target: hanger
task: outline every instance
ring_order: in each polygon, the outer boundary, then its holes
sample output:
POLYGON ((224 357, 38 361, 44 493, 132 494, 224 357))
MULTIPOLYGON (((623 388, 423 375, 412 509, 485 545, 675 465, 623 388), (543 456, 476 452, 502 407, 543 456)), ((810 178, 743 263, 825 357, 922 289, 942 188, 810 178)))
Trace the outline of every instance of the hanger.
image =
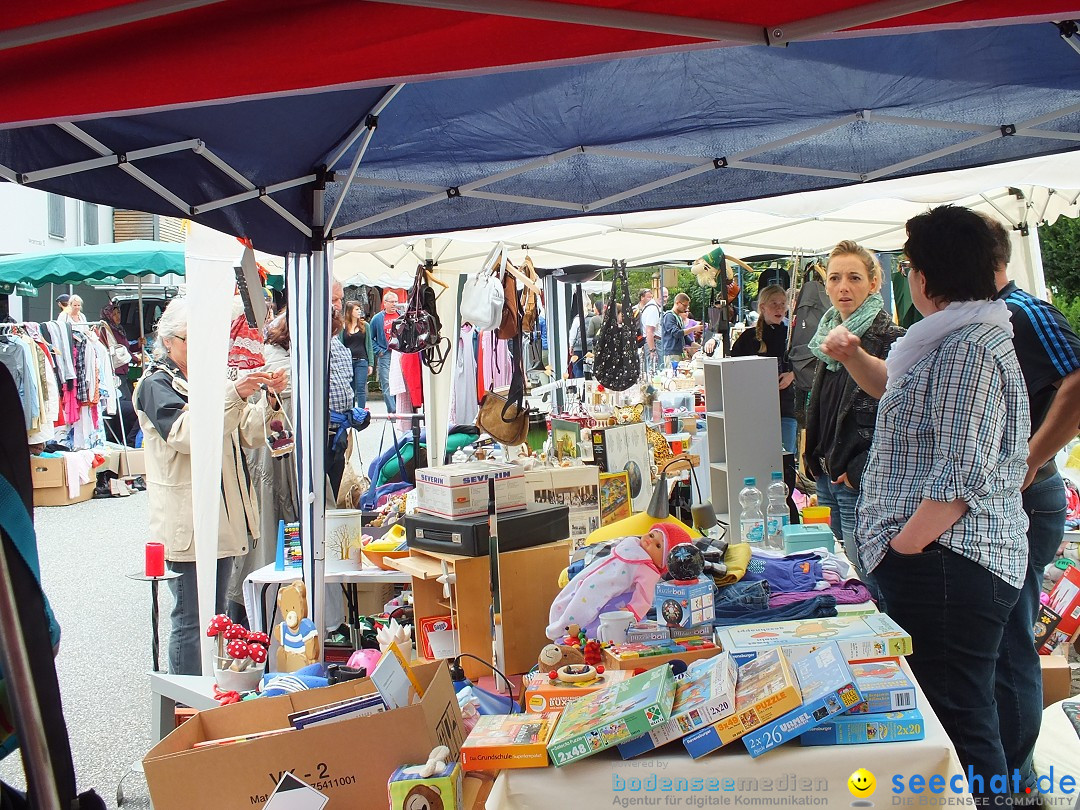
POLYGON ((528 288, 538 295, 541 295, 541 290, 534 280, 514 266, 503 254, 503 258, 506 271, 528 288))

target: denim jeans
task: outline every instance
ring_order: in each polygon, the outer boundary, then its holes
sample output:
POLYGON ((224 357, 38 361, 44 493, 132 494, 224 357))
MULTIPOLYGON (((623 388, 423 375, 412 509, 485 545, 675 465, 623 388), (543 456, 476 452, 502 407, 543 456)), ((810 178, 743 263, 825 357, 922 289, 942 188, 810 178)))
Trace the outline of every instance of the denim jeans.
POLYGON ((860 492, 844 484, 836 484, 827 476, 820 476, 816 481, 818 505, 831 507, 831 526, 833 534, 842 540, 845 553, 855 568, 859 579, 864 582, 879 605, 879 609, 884 612, 885 608, 881 603, 880 592, 874 574, 867 572, 861 562, 854 536, 856 520, 856 507, 860 492))
POLYGON ((353 389, 355 401, 354 405, 359 408, 366 409, 367 397, 367 380, 369 372, 369 365, 367 360, 353 360, 353 389))
POLYGON ((792 454, 796 453, 797 447, 798 421, 793 417, 781 417, 781 430, 782 444, 785 454, 792 454))
POLYGON ((890 548, 875 570, 879 585, 889 606, 889 615, 912 636, 913 654, 906 659, 954 745, 964 770, 982 777, 969 787, 977 797, 991 794, 991 777, 1009 773, 999 730, 994 686, 999 647, 1006 623, 1020 592, 983 567, 934 541, 920 554, 904 555, 890 548))
POLYGON ((1066 494, 1061 476, 1057 474, 1032 485, 1023 494, 1023 507, 1029 518, 1028 541, 1029 554, 1027 574, 1017 602, 1007 621, 998 652, 996 695, 1000 733, 1010 774, 1015 767, 1029 786, 1034 786, 1034 775, 1031 768, 1032 752, 1040 730, 1043 700, 1041 671, 1038 654, 1035 650, 1033 627, 1039 609, 1044 569, 1052 562, 1063 537, 1066 512, 1066 494))
POLYGON ((717 609, 716 617, 712 623, 714 627, 718 627, 817 618, 830 618, 838 616, 835 597, 824 594, 803 601, 775 608, 757 611, 733 613, 728 610, 717 609))
POLYGON ((380 354, 376 353, 376 364, 377 374, 384 402, 387 409, 387 413, 396 413, 396 398, 389 393, 390 352, 387 351, 380 354))
MULTIPOLYGON (((195 562, 171 562, 166 563, 170 571, 181 573, 180 577, 167 581, 175 603, 171 615, 171 627, 168 650, 169 673, 176 675, 197 675, 201 673, 201 641, 204 629, 200 626, 198 590, 195 562)), ((215 613, 224 613, 230 578, 236 557, 224 557, 217 561, 215 613)))
POLYGON ((718 615, 733 616, 755 611, 767 610, 769 606, 770 589, 768 583, 762 580, 748 582, 740 581, 717 588, 714 603, 718 615))

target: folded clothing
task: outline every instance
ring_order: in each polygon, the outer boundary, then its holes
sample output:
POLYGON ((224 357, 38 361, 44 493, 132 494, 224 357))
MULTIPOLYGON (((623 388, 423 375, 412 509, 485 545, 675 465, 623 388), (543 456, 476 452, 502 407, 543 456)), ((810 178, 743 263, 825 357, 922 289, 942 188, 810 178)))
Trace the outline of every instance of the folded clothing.
POLYGON ((829 584, 824 577, 821 562, 815 554, 799 554, 778 558, 771 555, 761 554, 755 550, 752 555, 742 581, 767 580, 772 593, 813 591, 828 588, 829 584))
POLYGON ((835 584, 825 590, 805 592, 788 592, 772 594, 769 599, 769 608, 781 607, 810 599, 820 595, 827 595, 833 597, 837 604, 860 604, 867 603, 872 601, 871 593, 861 581, 853 578, 839 585, 835 584))
POLYGON ((785 606, 759 611, 753 611, 731 616, 717 616, 711 624, 716 627, 787 621, 811 618, 829 618, 838 616, 836 599, 829 595, 813 594, 807 599, 785 606))

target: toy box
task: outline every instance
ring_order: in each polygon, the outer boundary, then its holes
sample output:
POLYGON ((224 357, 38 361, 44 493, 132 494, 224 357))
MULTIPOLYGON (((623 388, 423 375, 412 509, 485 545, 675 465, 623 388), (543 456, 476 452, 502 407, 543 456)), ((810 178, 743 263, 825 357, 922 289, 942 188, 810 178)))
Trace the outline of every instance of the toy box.
POLYGON ((801 744, 806 746, 875 743, 909 740, 920 740, 925 738, 925 729, 921 713, 914 709, 900 712, 857 714, 842 714, 802 734, 799 739, 801 744))
POLYGON ((836 641, 847 661, 869 660, 907 655, 912 653, 911 636, 885 614, 874 614, 820 619, 808 619, 771 623, 742 625, 716 629, 716 641, 718 646, 735 654, 736 662, 740 660, 738 653, 751 653, 776 646, 796 646, 828 641, 836 641))
POLYGON ((800 706, 802 701, 798 682, 784 653, 778 647, 761 652, 752 660, 739 667, 735 695, 735 709, 734 713, 683 738, 683 745, 694 759, 699 758, 743 736, 755 728, 800 706))
POLYGON ((811 549, 824 547, 832 553, 835 549, 835 538, 828 524, 790 524, 783 526, 784 555, 794 554, 811 549))
POLYGON ((460 762, 451 761, 431 776, 423 777, 419 775, 420 766, 400 767, 394 771, 388 782, 389 810, 413 810, 417 808, 439 808, 443 810, 464 810, 462 791, 462 768, 460 762))
POLYGON ((883 660, 871 662, 857 662, 849 665, 863 699, 862 703, 851 709, 848 713, 871 713, 900 712, 916 709, 916 692, 915 685, 903 670, 898 661, 883 660))
POLYGON ((862 700, 848 664, 835 642, 831 642, 791 662, 802 696, 802 705, 795 709, 752 730, 743 737, 743 743, 752 757, 757 757, 827 720, 849 710, 862 700))
POLYGON ((417 469, 416 474, 417 511, 447 518, 473 517, 487 514, 489 495, 488 480, 494 477, 497 508, 499 512, 524 509, 526 504, 524 469, 519 465, 482 461, 463 463, 417 469))
POLYGON ((582 697, 569 703, 562 713, 555 732, 548 746, 548 755, 557 767, 586 757, 641 735, 669 720, 675 692, 675 679, 669 666, 655 668, 610 687, 582 697))
POLYGON ((669 628, 656 622, 647 620, 631 624, 627 630, 626 643, 639 643, 668 641, 672 638, 669 628))
POLYGON ((554 730, 559 716, 559 711, 538 713, 481 716, 460 750, 462 762, 466 770, 498 770, 518 768, 548 767, 547 745, 554 730))
POLYGON ((570 700, 592 693, 629 679, 634 673, 630 670, 606 669, 592 680, 569 683, 557 679, 551 680, 547 673, 540 672, 525 676, 524 685, 523 706, 527 712, 536 713, 562 710, 570 700))
POLYGON ((1045 634, 1045 639, 1039 650, 1040 654, 1048 654, 1063 641, 1069 640, 1080 625, 1080 567, 1069 566, 1050 592, 1049 601, 1046 606, 1054 614, 1060 616, 1055 629, 1045 634))
POLYGON ((723 719, 734 712, 735 689, 737 669, 729 654, 724 653, 709 659, 694 662, 687 671, 676 679, 676 691, 670 718, 667 722, 634 739, 619 745, 619 753, 626 759, 645 753, 684 736, 707 724, 723 719))
POLYGON ((714 586, 712 578, 702 575, 695 581, 672 581, 660 582, 655 586, 654 601, 658 621, 663 622, 670 626, 687 628, 710 624, 715 617, 714 586))
POLYGON ((675 660, 681 660, 687 664, 700 659, 713 657, 721 652, 721 648, 708 638, 698 635, 681 638, 646 642, 631 642, 604 648, 604 665, 610 669, 648 669, 667 664, 675 660))

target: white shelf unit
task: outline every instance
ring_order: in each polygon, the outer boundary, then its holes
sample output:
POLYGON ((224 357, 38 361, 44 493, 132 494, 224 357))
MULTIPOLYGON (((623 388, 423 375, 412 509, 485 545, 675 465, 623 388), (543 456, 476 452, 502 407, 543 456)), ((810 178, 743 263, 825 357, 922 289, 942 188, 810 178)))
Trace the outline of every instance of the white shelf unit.
MULTIPOLYGON (((728 523, 739 518, 738 494, 746 477, 755 477, 763 495, 774 471, 782 471, 782 446, 776 360, 770 357, 743 357, 704 361, 709 473, 712 503, 719 518, 728 523)), ((731 536, 737 535, 737 526, 731 536)))

